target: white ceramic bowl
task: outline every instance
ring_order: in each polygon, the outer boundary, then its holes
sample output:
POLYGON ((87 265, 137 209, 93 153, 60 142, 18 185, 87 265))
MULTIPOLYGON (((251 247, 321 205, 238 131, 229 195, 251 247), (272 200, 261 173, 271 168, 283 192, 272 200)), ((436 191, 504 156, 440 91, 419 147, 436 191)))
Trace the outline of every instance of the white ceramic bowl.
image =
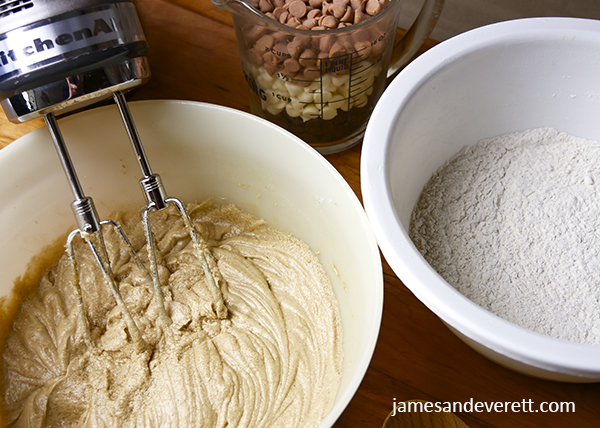
MULTIPOLYGON (((201 103, 176 101, 131 102, 130 108, 154 172, 161 174, 168 194, 186 202, 199 201, 207 198, 232 203, 284 231, 290 232, 320 252, 320 258, 331 280, 340 306, 345 354, 341 384, 333 409, 321 426, 331 427, 354 395, 369 365, 379 332, 383 298, 383 279, 379 249, 363 208, 347 182, 323 157, 292 134, 260 118, 227 108, 201 103)), ((70 205, 73 198, 46 128, 39 129, 23 137, 0 151, 0 235, 2 244, 0 248, 0 295, 8 295, 15 279, 24 272, 27 262, 46 245, 75 227, 70 205)), ((141 176, 117 109, 113 107, 103 107, 58 120, 86 195, 93 198, 103 220, 115 209, 140 209, 145 203, 138 181, 141 176)))
POLYGON ((536 18, 504 22, 476 29, 440 43, 408 65, 389 86, 375 109, 366 131, 361 160, 361 181, 365 207, 383 253, 392 268, 407 287, 460 337, 475 349, 498 363, 527 374, 553 380, 584 382, 600 381, 600 347, 568 343, 522 329, 495 316, 471 302, 449 285, 429 266, 408 237, 410 214, 423 187, 434 171, 465 145, 471 145, 483 138, 540 127, 553 127, 561 131, 593 140, 600 140, 600 21, 564 18, 536 18))

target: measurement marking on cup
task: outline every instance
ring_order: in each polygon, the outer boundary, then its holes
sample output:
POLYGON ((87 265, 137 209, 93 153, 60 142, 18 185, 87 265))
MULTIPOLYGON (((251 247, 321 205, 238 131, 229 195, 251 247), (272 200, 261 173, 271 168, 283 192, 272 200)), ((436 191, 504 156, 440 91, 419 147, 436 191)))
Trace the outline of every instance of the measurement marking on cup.
POLYGON ((380 57, 376 62, 372 63, 371 63, 367 66, 365 66, 364 62, 357 63, 357 68, 356 66, 357 73, 362 73, 373 67, 376 63, 380 61, 380 57))
POLYGON ((366 93, 372 86, 370 86, 364 89, 359 91, 360 92, 355 92, 349 95, 352 97, 356 97, 361 95, 362 94, 366 93))
POLYGON ((313 62, 311 66, 306 66, 302 74, 295 73, 292 63, 289 70, 282 68, 272 74, 264 70, 259 73, 247 73, 246 78, 249 87, 259 98, 263 109, 273 115, 277 115, 284 111, 291 118, 302 118, 304 122, 311 120, 310 129, 313 134, 323 134, 332 127, 330 120, 338 116, 340 111, 347 112, 335 124, 338 129, 347 128, 350 132, 353 125, 353 115, 362 115, 364 112, 349 112, 354 108, 363 108, 369 105, 369 99, 376 85, 375 78, 379 71, 378 63, 383 58, 371 55, 371 46, 366 46, 355 51, 325 58, 313 57, 296 57, 297 62, 313 62))
POLYGON ((350 94, 352 93, 353 75, 354 67, 351 67, 349 73, 348 92, 348 98, 347 109, 349 112, 352 107, 351 97, 350 94))
POLYGON ((368 79, 363 77, 361 77, 361 80, 357 80, 352 82, 356 85, 360 85, 359 86, 364 83, 367 82, 368 79))

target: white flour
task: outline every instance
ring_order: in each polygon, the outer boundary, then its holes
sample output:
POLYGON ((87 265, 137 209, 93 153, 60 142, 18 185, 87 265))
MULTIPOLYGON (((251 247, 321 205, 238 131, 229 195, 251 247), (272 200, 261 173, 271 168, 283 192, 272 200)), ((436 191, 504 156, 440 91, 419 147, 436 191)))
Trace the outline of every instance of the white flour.
POLYGON ((464 295, 482 307, 509 321, 528 329, 557 338, 579 343, 600 344, 600 143, 580 139, 552 129, 535 129, 482 141, 472 147, 465 147, 436 172, 426 185, 412 214, 410 236, 423 255, 442 277, 464 295))

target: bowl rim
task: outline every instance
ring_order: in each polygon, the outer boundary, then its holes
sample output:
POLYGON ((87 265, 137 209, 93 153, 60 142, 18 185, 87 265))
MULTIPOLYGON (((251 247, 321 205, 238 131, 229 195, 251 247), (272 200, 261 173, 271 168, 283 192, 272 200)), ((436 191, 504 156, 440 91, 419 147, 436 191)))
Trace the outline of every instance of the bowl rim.
MULTIPOLYGON (((338 390, 335 401, 329 412, 321 422, 319 428, 331 427, 347 407, 362 383, 374 354, 381 326, 383 309, 384 289, 382 262, 374 233, 360 200, 348 182, 330 162, 313 148, 287 130, 267 120, 238 109, 206 102, 174 99, 151 99, 132 101, 128 103, 134 118, 140 109, 149 110, 159 118, 161 109, 194 109, 200 114, 212 112, 219 115, 231 115, 244 124, 254 123, 273 131, 281 137, 277 143, 294 150, 295 154, 309 159, 319 168, 323 168, 332 179, 340 195, 345 195, 360 223, 369 246, 368 259, 373 264, 373 310, 365 314, 365 327, 371 330, 368 339, 361 343, 361 352, 354 365, 354 371, 350 376, 345 390, 338 390)), ((7 146, 0 151, 0 164, 9 164, 12 157, 17 156, 26 158, 27 153, 46 142, 40 142, 39 135, 48 140, 47 130, 42 127, 31 131, 7 146)), ((111 110, 116 110, 116 106, 111 104, 93 108, 61 119, 61 128, 67 131, 70 122, 77 121, 82 115, 86 117, 105 114, 110 110, 111 117, 121 117, 117 114, 113 115, 111 110)), ((76 155, 78 143, 69 140, 71 152, 76 155)), ((342 329, 342 339, 349 333, 342 329)), ((145 146, 152 150, 152 143, 145 146)), ((139 125, 143 121, 136 121, 139 125)))
POLYGON ((468 338, 501 355, 528 365, 550 371, 578 377, 584 380, 589 377, 600 378, 600 346, 563 341, 522 328, 503 319, 478 306, 449 285, 426 261, 413 244, 395 212, 390 189, 388 157, 394 126, 403 109, 417 91, 433 76, 454 62, 491 46, 545 39, 562 38, 568 36, 586 39, 593 37, 596 43, 600 45, 600 21, 580 18, 551 18, 527 18, 501 22, 470 30, 436 45, 409 64, 390 84, 376 106, 367 127, 361 154, 361 184, 364 206, 384 256, 404 284, 433 312, 446 323, 468 338))

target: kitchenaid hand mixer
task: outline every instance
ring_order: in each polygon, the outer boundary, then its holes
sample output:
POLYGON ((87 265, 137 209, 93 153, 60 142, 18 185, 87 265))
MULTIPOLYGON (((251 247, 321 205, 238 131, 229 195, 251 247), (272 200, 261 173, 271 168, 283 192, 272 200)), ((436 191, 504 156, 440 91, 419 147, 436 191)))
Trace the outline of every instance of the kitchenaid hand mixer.
POLYGON ((214 301, 214 313, 223 320, 228 314, 220 291, 223 280, 212 255, 202 238, 195 229, 183 204, 176 198, 168 198, 159 175, 152 173, 123 93, 146 82, 150 76, 146 52, 146 41, 132 1, 113 0, 6 0, 0 3, 0 98, 2 107, 10 120, 17 123, 43 116, 75 198, 71 205, 78 228, 69 235, 67 247, 73 270, 74 285, 80 316, 85 327, 84 338, 91 345, 89 329, 78 284, 78 270, 73 248, 73 240, 79 235, 88 245, 121 311, 133 342, 142 343, 143 339, 134 320, 121 297, 110 266, 102 231, 104 227, 114 227, 154 290, 160 317, 166 327, 171 324, 160 288, 155 250, 150 225, 150 213, 174 204, 180 212, 192 239, 195 251, 202 264, 214 301), (140 181, 147 202, 142 215, 147 242, 150 271, 145 267, 119 225, 112 220, 100 221, 92 199, 84 194, 68 152, 55 115, 81 108, 112 97, 117 104, 143 175, 140 181))

